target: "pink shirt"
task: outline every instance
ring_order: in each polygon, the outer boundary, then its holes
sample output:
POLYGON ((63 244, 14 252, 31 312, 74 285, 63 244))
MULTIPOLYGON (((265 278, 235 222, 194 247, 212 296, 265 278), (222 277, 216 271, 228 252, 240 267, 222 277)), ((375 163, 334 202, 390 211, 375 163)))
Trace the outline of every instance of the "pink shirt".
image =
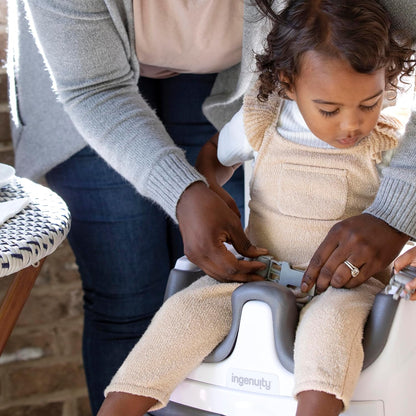
POLYGON ((133 0, 133 8, 134 12, 136 52, 141 66, 141 75, 154 78, 164 78, 180 73, 217 73, 234 65, 241 61, 243 22, 243 0, 133 0))

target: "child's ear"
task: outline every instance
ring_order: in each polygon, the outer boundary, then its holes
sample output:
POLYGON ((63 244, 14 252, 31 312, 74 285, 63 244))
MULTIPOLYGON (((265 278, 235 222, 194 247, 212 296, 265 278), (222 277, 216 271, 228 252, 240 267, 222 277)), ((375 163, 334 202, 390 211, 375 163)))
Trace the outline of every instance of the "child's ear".
POLYGON ((285 93, 288 99, 295 100, 295 95, 293 82, 290 79, 284 72, 280 72, 279 75, 279 79, 282 85, 283 84, 285 88, 285 93))

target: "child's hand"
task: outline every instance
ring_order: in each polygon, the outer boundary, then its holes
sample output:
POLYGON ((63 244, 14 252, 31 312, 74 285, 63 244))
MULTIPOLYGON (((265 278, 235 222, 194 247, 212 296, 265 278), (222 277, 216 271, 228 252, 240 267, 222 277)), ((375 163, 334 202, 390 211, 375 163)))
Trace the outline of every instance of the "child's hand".
MULTIPOLYGON (((394 263, 394 270, 396 273, 403 269, 406 266, 416 266, 416 246, 405 252, 396 259, 394 263)), ((405 286, 406 291, 409 292, 416 289, 416 278, 415 278, 405 286)), ((416 300, 416 292, 409 298, 412 300, 416 300)))

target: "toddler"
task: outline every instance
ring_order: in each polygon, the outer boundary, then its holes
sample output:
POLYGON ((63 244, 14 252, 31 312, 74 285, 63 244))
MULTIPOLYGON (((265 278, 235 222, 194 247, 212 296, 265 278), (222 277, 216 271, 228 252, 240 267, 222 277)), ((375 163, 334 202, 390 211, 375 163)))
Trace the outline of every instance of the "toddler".
MULTIPOLYGON (((243 107, 225 127, 204 146, 198 160, 198 167, 214 190, 235 210, 235 204, 221 187, 244 161, 254 159, 254 167, 250 187, 250 213, 247 235, 257 247, 266 247, 274 258, 286 261, 298 268, 305 268, 314 252, 329 230, 336 222, 362 212, 374 200, 379 184, 379 167, 384 155, 397 145, 400 124, 393 118, 381 113, 386 90, 395 91, 397 78, 411 73, 414 66, 410 44, 393 36, 388 15, 376 0, 291 1, 278 15, 269 12, 273 25, 263 54, 256 57, 259 73, 244 99, 243 107)), ((231 325, 231 294, 240 283, 221 283, 205 275, 192 285, 168 299, 156 315, 145 334, 129 355, 106 390, 106 397, 99 416, 136 416, 165 406, 173 390, 215 347, 227 334, 231 325)), ((311 300, 302 310, 295 343, 295 396, 298 401, 297 416, 337 416, 348 406, 361 370, 363 360, 362 335, 364 324, 375 297, 388 281, 390 272, 386 270, 353 289, 331 287, 311 300)), ((359 274, 361 265, 349 258, 339 260, 350 271, 352 280, 359 274)), ((270 1, 257 1, 267 8, 270 1)))

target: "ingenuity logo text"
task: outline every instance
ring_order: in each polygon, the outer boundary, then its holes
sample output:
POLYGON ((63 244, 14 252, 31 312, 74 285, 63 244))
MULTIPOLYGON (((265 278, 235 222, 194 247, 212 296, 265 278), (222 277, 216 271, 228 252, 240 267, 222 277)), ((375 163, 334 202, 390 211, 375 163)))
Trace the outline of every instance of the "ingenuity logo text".
POLYGON ((238 376, 232 374, 231 379, 231 383, 236 383, 241 387, 245 385, 253 386, 257 386, 261 390, 263 389, 270 390, 271 386, 271 380, 268 380, 263 377, 261 379, 259 378, 255 379, 257 378, 238 376))
POLYGON ((266 393, 267 394, 275 394, 279 392, 279 380, 277 376, 278 375, 265 373, 241 370, 239 369, 230 369, 228 373, 227 382, 227 386, 243 390, 266 393))

